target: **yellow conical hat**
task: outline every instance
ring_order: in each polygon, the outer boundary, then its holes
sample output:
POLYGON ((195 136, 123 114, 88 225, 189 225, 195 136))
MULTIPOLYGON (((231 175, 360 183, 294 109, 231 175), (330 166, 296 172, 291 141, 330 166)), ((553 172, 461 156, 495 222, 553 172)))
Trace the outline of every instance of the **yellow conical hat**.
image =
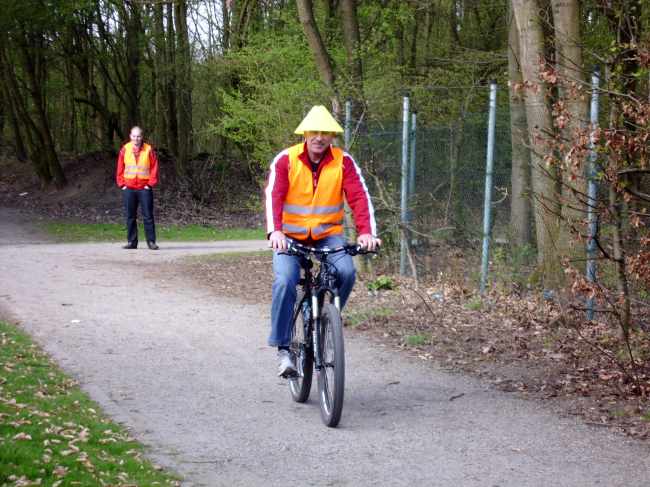
POLYGON ((318 105, 312 107, 312 108, 296 129, 294 133, 297 134, 303 134, 308 131, 319 132, 325 132, 342 133, 343 129, 330 113, 325 106, 318 105))

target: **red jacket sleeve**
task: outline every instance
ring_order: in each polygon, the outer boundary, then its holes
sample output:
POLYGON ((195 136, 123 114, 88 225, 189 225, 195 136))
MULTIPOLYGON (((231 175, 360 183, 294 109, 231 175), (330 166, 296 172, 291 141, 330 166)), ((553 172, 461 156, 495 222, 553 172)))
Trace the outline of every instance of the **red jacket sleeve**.
POLYGON ((117 162, 116 177, 116 181, 117 185, 121 188, 126 184, 123 176, 124 174, 124 147, 122 147, 119 153, 117 162))
POLYGON ((370 234, 377 237, 377 231, 374 213, 374 209, 366 184, 359 167, 354 160, 349 154, 345 153, 343 161, 343 189, 347 201, 352 211, 355 223, 357 234, 370 234))
POLYGON ((289 183, 288 175, 289 173, 289 160, 287 150, 284 150, 275 157, 270 166, 265 193, 265 208, 267 227, 267 236, 274 231, 278 230, 282 231, 282 215, 284 203, 288 191, 289 183))
POLYGON ((150 173, 148 183, 149 186, 153 188, 158 182, 158 168, 159 168, 157 155, 155 150, 152 147, 149 153, 150 169, 150 173))

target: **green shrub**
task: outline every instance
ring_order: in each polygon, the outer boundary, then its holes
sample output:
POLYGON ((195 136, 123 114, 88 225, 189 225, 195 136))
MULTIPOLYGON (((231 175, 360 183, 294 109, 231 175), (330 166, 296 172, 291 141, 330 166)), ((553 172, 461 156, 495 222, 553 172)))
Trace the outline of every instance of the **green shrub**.
POLYGON ((314 61, 299 24, 289 20, 284 29, 252 33, 245 47, 228 53, 225 57, 214 61, 232 82, 217 86, 216 97, 221 111, 209 125, 208 134, 220 135, 240 150, 244 159, 265 169, 274 155, 287 146, 298 142, 302 139, 292 133, 311 106, 315 104, 329 105, 330 96, 320 80, 314 61))
POLYGON ((367 287, 369 291, 387 290, 391 290, 396 288, 397 286, 393 279, 388 276, 383 275, 378 277, 374 280, 367 283, 367 287))
POLYGON ((374 318, 389 317, 395 313, 394 309, 387 307, 376 307, 378 308, 373 308, 363 311, 355 311, 350 313, 346 315, 346 324, 353 328, 361 324, 374 318))
POLYGON ((491 273, 493 279, 500 288, 509 289, 514 283, 524 288, 530 285, 534 285, 538 279, 534 267, 531 263, 534 263, 535 249, 527 244, 523 246, 513 246, 509 248, 502 246, 496 246, 493 251, 492 256, 492 266, 491 273))

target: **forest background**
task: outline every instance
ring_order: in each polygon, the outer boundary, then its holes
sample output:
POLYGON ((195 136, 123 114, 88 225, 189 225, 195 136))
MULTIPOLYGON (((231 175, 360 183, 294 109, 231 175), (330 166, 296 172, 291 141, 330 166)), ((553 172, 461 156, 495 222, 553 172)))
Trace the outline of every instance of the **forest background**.
POLYGON ((493 252, 490 292, 540 295, 562 309, 552 326, 577 327, 599 335, 595 346, 618 367, 622 393, 647 398, 650 267, 648 142, 650 109, 650 10, 639 0, 232 0, 228 1, 0 0, 0 143, 4 159, 17 161, 32 174, 42 192, 63 191, 73 183, 70 161, 85 154, 104 153, 109 165, 132 125, 141 125, 165 162, 166 183, 194 213, 240 211, 261 214, 260 196, 270 158, 295 140, 294 127, 313 104, 326 104, 341 121, 348 101, 353 132, 349 147, 366 175, 381 226, 386 268, 395 268, 398 242, 406 238, 412 278, 452 279, 455 261, 464 280, 475 278, 470 269, 477 268, 485 171, 485 139, 489 82, 498 83, 496 217, 491 231, 500 245, 493 252), (409 202, 412 212, 406 225, 400 214, 400 151, 403 99, 406 94, 417 117, 417 189, 409 202), (590 100, 599 97, 595 124, 590 121, 590 100), (589 263, 597 263, 598 273, 584 274, 589 263), (586 319, 585 308, 596 310, 596 319, 586 319), (598 73, 598 89, 592 89, 592 76, 598 73), (589 181, 598 189, 589 193, 589 181))

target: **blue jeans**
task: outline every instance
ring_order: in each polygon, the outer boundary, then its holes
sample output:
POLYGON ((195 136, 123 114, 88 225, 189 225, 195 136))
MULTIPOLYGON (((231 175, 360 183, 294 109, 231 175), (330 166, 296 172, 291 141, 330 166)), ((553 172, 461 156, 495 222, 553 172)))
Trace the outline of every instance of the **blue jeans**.
POLYGON ((127 189, 122 190, 127 230, 127 240, 129 244, 137 244, 138 240, 137 215, 138 205, 141 209, 143 220, 145 233, 147 241, 156 242, 156 237, 153 210, 154 205, 153 198, 153 189, 127 189))
MULTIPOLYGON (((300 277, 299 257, 277 252, 273 254, 274 283, 272 289, 271 324, 271 332, 267 342, 271 346, 289 346, 291 338, 291 320, 297 294, 296 287, 300 277)), ((333 264, 337 270, 339 291, 341 307, 345 305, 354 285, 355 279, 355 270, 352 257, 346 253, 340 252, 329 257, 329 262, 333 264)), ((341 235, 334 235, 315 242, 313 246, 320 248, 327 247, 334 248, 342 245, 346 242, 341 235)))

